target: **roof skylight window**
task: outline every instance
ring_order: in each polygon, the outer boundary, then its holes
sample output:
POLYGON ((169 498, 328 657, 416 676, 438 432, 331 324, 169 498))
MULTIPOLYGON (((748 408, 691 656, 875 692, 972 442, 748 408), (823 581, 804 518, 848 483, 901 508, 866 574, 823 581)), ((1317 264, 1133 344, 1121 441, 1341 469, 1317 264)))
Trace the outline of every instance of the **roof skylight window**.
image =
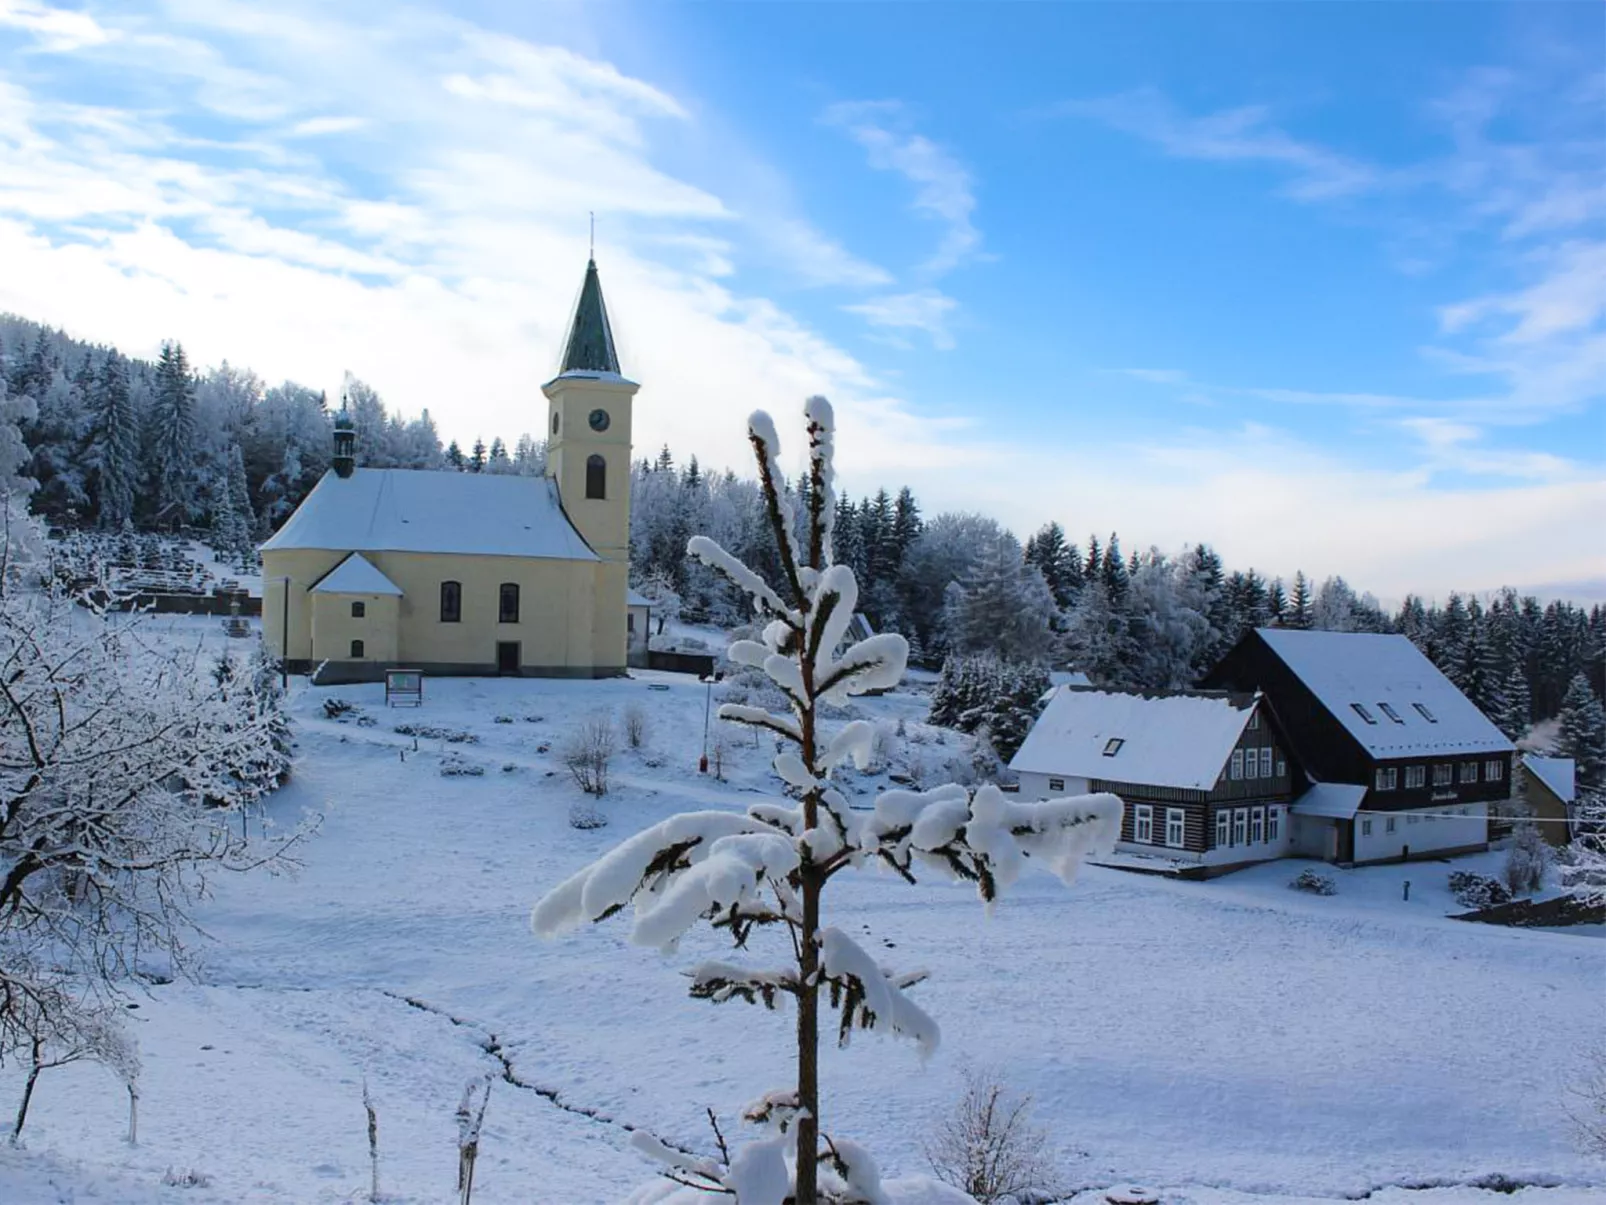
POLYGON ((1124 738, 1109 738, 1103 751, 1103 755, 1107 757, 1113 757, 1117 755, 1124 743, 1124 738))
POLYGON ((1424 703, 1418 702, 1414 702, 1413 707, 1426 719, 1431 723, 1438 723, 1437 719, 1424 703))
POLYGON ((1355 712, 1369 725, 1375 726, 1377 722, 1376 718, 1361 704, 1357 702, 1349 704, 1355 712))
POLYGON ((1388 702, 1379 702, 1378 706, 1385 716, 1395 723, 1403 725, 1404 721, 1388 702))

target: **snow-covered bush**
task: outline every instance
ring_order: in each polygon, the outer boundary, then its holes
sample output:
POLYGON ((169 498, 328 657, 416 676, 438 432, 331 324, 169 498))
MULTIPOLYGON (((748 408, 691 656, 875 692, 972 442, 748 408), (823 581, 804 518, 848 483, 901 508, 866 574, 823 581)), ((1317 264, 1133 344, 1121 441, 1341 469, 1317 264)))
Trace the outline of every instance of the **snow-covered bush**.
POLYGON ((1465 870, 1451 871, 1448 878, 1449 891, 1459 904, 1472 909, 1481 909, 1509 902, 1512 897, 1510 890, 1499 879, 1465 870))
POLYGON ((1313 869, 1302 870, 1289 884, 1292 889, 1303 891, 1323 896, 1331 896, 1337 893, 1334 879, 1313 869))
POLYGON ((1501 869, 1501 879, 1513 896, 1528 896, 1542 887, 1545 872, 1551 861, 1549 849, 1533 821, 1519 820, 1514 827, 1512 842, 1507 851, 1506 861, 1501 869))
POLYGON ((568 819, 570 826, 578 830, 586 831, 598 829, 606 826, 608 822, 606 817, 590 799, 577 802, 570 807, 568 819))
POLYGON ((175 1169, 169 1166, 162 1178, 162 1184, 168 1187, 191 1188, 209 1188, 212 1184, 212 1176, 195 1168, 175 1169))
POLYGON ((484 766, 477 762, 469 761, 456 752, 451 752, 442 757, 439 773, 443 776, 448 777, 471 776, 476 777, 483 776, 485 772, 484 766))
MULTIPOLYGON (((716 1003, 738 1000, 774 1007, 789 998, 797 1007, 795 1075, 787 1085, 752 1102, 742 1115, 761 1135, 738 1149, 706 1158, 686 1155, 638 1130, 633 1142, 688 1194, 734 1197, 744 1205, 861 1205, 887 1200, 874 1159, 859 1144, 824 1130, 817 1053, 822 1007, 836 1009, 838 1042, 845 1046, 855 1029, 903 1035, 927 1055, 939 1044, 938 1025, 908 994, 926 973, 882 967, 864 947, 822 917, 823 891, 833 876, 851 868, 883 867, 912 883, 920 871, 972 882, 987 904, 1031 866, 1071 881, 1083 857, 1114 848, 1121 802, 1108 794, 1027 803, 1007 799, 994 785, 882 792, 871 810, 852 810, 832 777, 846 761, 865 766, 875 737, 872 724, 858 719, 827 731, 821 712, 863 693, 888 690, 902 680, 908 649, 903 636, 882 633, 841 649, 859 596, 856 578, 833 557, 834 482, 832 413, 822 397, 806 406, 810 447, 805 522, 799 527, 779 465, 780 447, 769 415, 755 412, 748 423, 779 573, 767 581, 706 536, 693 537, 687 551, 746 595, 762 625, 760 638, 732 643, 730 660, 763 673, 785 701, 784 711, 726 700, 719 718, 769 732, 784 743, 772 764, 781 781, 800 795, 752 805, 743 813, 708 811, 675 815, 643 831, 549 892, 532 911, 532 927, 539 936, 553 937, 632 908, 634 943, 671 952, 700 919, 728 933, 738 950, 762 944, 780 957, 777 965, 705 960, 690 971, 690 994, 716 1003)), ((672 1199, 683 1190, 666 1186, 638 1195, 640 1201, 672 1199)))
POLYGON ((1596 1046, 1580 1052, 1580 1067, 1573 1082, 1567 1085, 1567 1110, 1578 1144, 1591 1154, 1606 1158, 1606 1046, 1596 1046))
POLYGON ((393 732, 418 738, 437 739, 450 743, 475 744, 479 742, 479 737, 471 731, 460 729, 453 729, 431 724, 415 722, 404 722, 393 726, 393 732))
POLYGON ((951 1113, 940 1121, 925 1147, 926 1158, 938 1180, 964 1191, 979 1205, 1047 1200, 1063 1195, 1048 1131, 1030 1123, 1031 1096, 1010 1094, 998 1079, 971 1072, 965 1075, 965 1092, 951 1113))
POLYGON ((615 735, 611 717, 597 715, 583 722, 570 734, 563 747, 562 760, 579 787, 588 795, 601 796, 608 794, 608 772, 615 748, 615 735))
POLYGON ((344 699, 331 696, 323 701, 322 708, 326 718, 338 720, 356 710, 355 705, 344 699))

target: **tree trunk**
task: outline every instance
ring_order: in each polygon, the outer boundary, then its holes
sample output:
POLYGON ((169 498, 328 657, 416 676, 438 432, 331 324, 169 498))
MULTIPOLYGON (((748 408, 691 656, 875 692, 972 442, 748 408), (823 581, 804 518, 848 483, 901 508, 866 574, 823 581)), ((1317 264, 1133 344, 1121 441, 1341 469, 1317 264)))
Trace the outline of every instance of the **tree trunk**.
POLYGON ((17 1112, 11 1137, 11 1145, 15 1146, 19 1144, 31 1100, 39 1074, 42 1069, 36 1058, 29 1070, 17 1112))
MULTIPOLYGON (((818 1205, 818 1161, 820 1122, 818 1075, 819 1020, 818 945, 820 898, 823 883, 806 848, 801 869, 802 924, 798 1024, 798 1097, 800 1109, 797 1125, 795 1205, 818 1205)), ((811 705, 800 714, 802 760, 811 772, 815 771, 816 737, 813 698, 813 667, 807 655, 800 658, 805 691, 811 705)), ((818 791, 812 789, 803 798, 805 831, 812 831, 819 823, 818 791)))
POLYGON ((127 1142, 131 1145, 137 1145, 137 1118, 138 1092, 135 1084, 128 1084, 127 1088, 129 1099, 129 1126, 127 1142))

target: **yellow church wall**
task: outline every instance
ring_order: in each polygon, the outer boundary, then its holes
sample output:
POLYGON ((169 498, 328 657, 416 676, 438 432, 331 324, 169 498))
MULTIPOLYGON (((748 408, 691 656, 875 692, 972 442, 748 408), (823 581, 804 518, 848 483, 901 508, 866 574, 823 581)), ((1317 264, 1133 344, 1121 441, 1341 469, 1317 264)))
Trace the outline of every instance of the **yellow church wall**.
POLYGON ((307 603, 307 590, 344 559, 349 553, 336 550, 292 550, 267 551, 262 554, 264 595, 263 618, 263 638, 268 651, 276 656, 286 656, 293 661, 312 660, 312 615, 307 603), (289 647, 286 654, 283 639, 284 593, 286 577, 290 579, 289 647))
POLYGON ((399 599, 394 595, 383 595, 313 592, 307 596, 311 601, 312 660, 316 662, 361 660, 391 665, 399 664, 399 599), (355 639, 363 641, 363 657, 354 658, 350 650, 355 639), (352 603, 361 603, 365 611, 362 617, 352 616, 352 603))

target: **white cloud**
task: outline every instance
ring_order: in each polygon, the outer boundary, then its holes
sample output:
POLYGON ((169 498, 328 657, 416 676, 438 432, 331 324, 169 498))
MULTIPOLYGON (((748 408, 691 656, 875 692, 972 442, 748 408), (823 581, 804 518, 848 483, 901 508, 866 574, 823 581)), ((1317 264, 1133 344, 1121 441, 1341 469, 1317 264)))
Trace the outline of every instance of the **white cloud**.
POLYGON ((976 207, 972 175, 949 151, 929 139, 908 129, 909 119, 903 107, 896 102, 846 102, 831 106, 822 117, 826 123, 843 127, 867 152, 870 164, 874 169, 898 172, 915 185, 914 210, 945 227, 938 247, 922 268, 932 275, 944 273, 979 255, 982 236, 971 218, 976 207))
POLYGON ((936 289, 925 289, 909 293, 877 296, 860 303, 843 306, 846 311, 862 316, 872 327, 893 332, 918 331, 928 336, 934 347, 948 351, 956 345, 947 321, 957 308, 957 301, 936 289))
POLYGON ((1053 107, 1052 113, 1088 116, 1156 144, 1174 157, 1213 161, 1267 162, 1291 170, 1294 178, 1284 191, 1296 198, 1310 200, 1326 199, 1373 190, 1383 182, 1382 173, 1367 163, 1295 138, 1271 123, 1269 109, 1262 105, 1244 106, 1195 117, 1182 113, 1155 88, 1142 88, 1112 96, 1089 100, 1063 102, 1053 107))
POLYGON ((354 132, 362 129, 368 124, 364 118, 349 116, 322 116, 305 119, 297 122, 292 126, 289 132, 292 137, 315 137, 354 132))
POLYGON ((0 0, 0 28, 16 28, 34 35, 41 49, 47 52, 69 52, 85 47, 102 45, 112 40, 115 35, 103 27, 88 13, 56 8, 29 0, 0 0))

